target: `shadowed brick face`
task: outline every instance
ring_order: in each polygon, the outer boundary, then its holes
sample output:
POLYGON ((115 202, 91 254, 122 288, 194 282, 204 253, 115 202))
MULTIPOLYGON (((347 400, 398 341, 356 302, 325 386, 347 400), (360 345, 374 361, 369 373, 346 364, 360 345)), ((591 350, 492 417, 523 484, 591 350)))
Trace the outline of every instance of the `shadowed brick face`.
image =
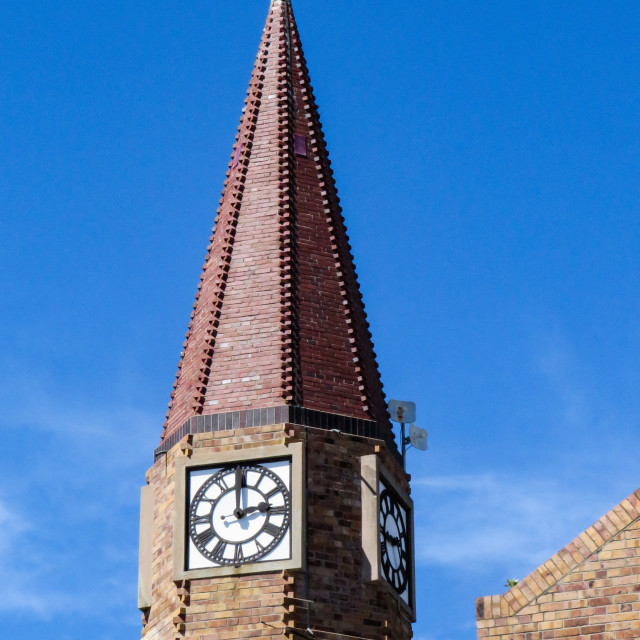
POLYGON ((290 3, 280 0, 272 3, 255 64, 244 109, 180 364, 163 434, 164 440, 193 416, 245 409, 294 405, 310 409, 387 423, 386 405, 333 176, 304 57, 290 3), (295 138, 303 137, 307 155, 296 153, 295 138))
POLYGON ((476 602, 478 635, 478 640, 553 640, 583 638, 587 640, 637 640, 640 636, 640 489, 613 509, 548 561, 503 595, 480 598, 476 602))

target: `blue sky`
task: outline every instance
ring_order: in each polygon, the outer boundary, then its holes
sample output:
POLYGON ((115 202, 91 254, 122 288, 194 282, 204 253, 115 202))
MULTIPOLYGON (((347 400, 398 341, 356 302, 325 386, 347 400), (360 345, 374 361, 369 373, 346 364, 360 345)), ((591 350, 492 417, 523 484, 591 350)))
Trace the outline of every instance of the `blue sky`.
MULTIPOLYGON (((419 617, 416 640, 474 639, 474 597, 502 592, 507 578, 524 576, 639 485, 637 470, 640 412, 640 229, 638 220, 640 149, 638 28, 640 7, 636 2, 415 1, 322 3, 296 0, 294 6, 332 157, 387 395, 418 402, 418 423, 431 431, 428 454, 408 453, 416 509, 419 617)), ((0 607, 6 636, 63 640, 138 638, 140 625, 136 604, 138 491, 156 446, 226 166, 268 2, 43 2, 0 2, 0 315, 0 425, 6 452, 0 471, 0 607)))

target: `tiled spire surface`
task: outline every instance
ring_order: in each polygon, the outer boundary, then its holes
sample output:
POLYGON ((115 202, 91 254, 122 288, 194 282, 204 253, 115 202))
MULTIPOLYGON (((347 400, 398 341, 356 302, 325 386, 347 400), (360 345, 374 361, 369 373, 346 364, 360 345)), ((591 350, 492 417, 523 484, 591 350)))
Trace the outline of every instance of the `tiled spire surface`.
POLYGON ((289 405, 388 424, 386 405, 328 154, 290 0, 272 0, 251 80, 190 323, 163 432, 164 441, 192 416, 289 405))

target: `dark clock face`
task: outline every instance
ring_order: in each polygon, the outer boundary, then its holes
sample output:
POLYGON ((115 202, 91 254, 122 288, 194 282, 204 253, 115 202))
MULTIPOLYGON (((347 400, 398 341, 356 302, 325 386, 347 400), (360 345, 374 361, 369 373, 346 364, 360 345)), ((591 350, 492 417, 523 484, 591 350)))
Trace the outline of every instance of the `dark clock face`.
POLYGON ((245 564, 290 557, 290 543, 291 501, 289 489, 290 483, 290 461, 255 463, 239 463, 211 469, 191 472, 190 479, 192 496, 188 515, 188 534, 192 545, 188 563, 190 569, 211 566, 240 566, 245 564))
POLYGON ((381 482, 380 489, 379 531, 380 549, 380 557, 382 573, 385 579, 402 598, 405 602, 409 604, 410 564, 410 546, 408 516, 408 511, 392 491, 381 482))

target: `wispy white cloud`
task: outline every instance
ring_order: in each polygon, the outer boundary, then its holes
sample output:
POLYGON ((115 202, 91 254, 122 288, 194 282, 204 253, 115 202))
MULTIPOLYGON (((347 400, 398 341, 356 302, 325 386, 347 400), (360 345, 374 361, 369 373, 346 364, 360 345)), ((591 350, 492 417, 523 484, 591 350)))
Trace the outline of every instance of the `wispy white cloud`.
POLYGON ((580 363, 579 359, 569 341, 556 331, 540 339, 538 349, 533 359, 534 365, 538 372, 546 381, 550 390, 549 407, 557 414, 553 417, 562 423, 565 428, 584 428, 592 423, 596 417, 597 405, 603 400, 590 391, 586 373, 588 368, 585 362, 580 363))
POLYGON ((15 510, 10 508, 5 501, 0 500, 0 574, 3 578, 0 582, 0 611, 22 612, 45 618, 62 611, 71 612, 77 608, 79 600, 70 593, 65 594, 46 586, 43 580, 46 574, 50 559, 36 549, 32 543, 32 535, 34 528, 34 523, 29 522, 15 510))
POLYGON ((530 359, 532 369, 544 385, 543 396, 544 402, 539 405, 539 419, 542 425, 553 427, 558 435, 574 440, 576 447, 588 455, 591 449, 597 451, 599 457, 612 449, 618 450, 615 444, 623 434, 638 436, 640 423, 640 407, 634 384, 626 379, 632 370, 623 370, 620 363, 610 362, 608 370, 602 370, 604 359, 596 360, 591 352, 579 351, 570 338, 557 329, 552 330, 536 333, 530 359), (581 439, 575 441, 576 435, 581 439))
POLYGON ((2 402, 7 409, 0 418, 0 428, 8 441, 15 444, 13 457, 7 458, 0 475, 0 611, 44 619, 64 614, 106 619, 130 620, 133 628, 139 624, 135 609, 135 589, 137 569, 137 529, 139 488, 144 482, 144 472, 151 463, 151 447, 156 443, 161 427, 155 416, 122 403, 102 407, 39 388, 30 390, 29 412, 23 412, 25 391, 21 382, 0 391, 0 401, 8 400, 8 394, 12 394, 12 402, 2 402))
POLYGON ((11 549, 13 540, 29 528, 28 524, 10 510, 4 502, 0 500, 0 557, 11 549))
MULTIPOLYGON (((527 476, 489 474, 475 475, 424 476, 413 479, 414 498, 422 507, 416 515, 416 544, 418 561, 425 565, 439 565, 466 572, 490 568, 503 570, 505 577, 521 578, 547 559, 603 514, 593 510, 604 501, 575 487, 563 485, 561 479, 538 479, 527 476)), ((613 501, 607 508, 615 506, 613 501)))
MULTIPOLYGON (((518 460, 527 467, 518 468, 508 459, 498 468, 487 470, 479 459, 470 472, 430 475, 412 474, 413 497, 418 506, 416 514, 416 549, 418 561, 424 565, 436 565, 465 573, 479 571, 496 573, 507 578, 522 578, 569 542, 638 486, 635 451, 638 444, 638 418, 635 405, 616 405, 607 391, 599 389, 593 380, 590 366, 581 359, 569 341, 557 332, 549 332, 536 340, 537 347, 531 355, 531 366, 545 383, 541 396, 522 409, 524 415, 534 407, 543 439, 531 449, 530 456, 520 455, 518 460)), ((449 469, 460 470, 458 462, 453 457, 449 469)), ((506 425, 495 424, 495 432, 500 433, 506 425)))

